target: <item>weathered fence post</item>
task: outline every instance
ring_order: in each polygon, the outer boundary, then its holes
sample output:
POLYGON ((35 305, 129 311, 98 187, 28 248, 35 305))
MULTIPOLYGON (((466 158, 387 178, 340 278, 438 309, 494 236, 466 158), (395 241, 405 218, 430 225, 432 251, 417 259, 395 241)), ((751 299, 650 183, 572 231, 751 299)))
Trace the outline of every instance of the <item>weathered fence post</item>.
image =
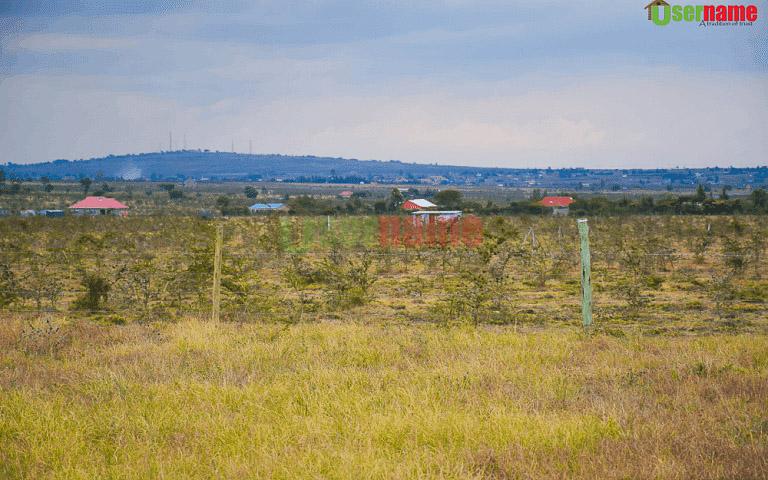
POLYGON ((220 319, 220 293, 221 277, 222 255, 223 229, 223 225, 220 224, 216 226, 216 232, 214 256, 213 286, 212 293, 212 315, 211 319, 214 323, 218 323, 220 319))
POLYGON ((579 219, 577 222, 580 236, 581 252, 581 267, 582 303, 582 313, 583 325, 586 329, 592 325, 592 298, 591 275, 591 259, 589 243, 589 229, 587 219, 579 219))

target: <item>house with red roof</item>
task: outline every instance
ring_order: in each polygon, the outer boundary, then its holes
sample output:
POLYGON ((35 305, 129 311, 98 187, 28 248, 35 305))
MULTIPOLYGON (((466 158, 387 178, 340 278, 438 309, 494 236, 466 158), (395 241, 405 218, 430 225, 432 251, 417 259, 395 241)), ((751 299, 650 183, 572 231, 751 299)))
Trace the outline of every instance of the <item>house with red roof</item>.
POLYGON ((84 199, 73 204, 68 208, 76 215, 85 215, 89 216, 108 215, 127 216, 128 206, 113 198, 97 196, 89 196, 84 199))
POLYGON ((548 196, 537 202, 541 205, 547 207, 551 207, 553 210, 553 215, 557 216, 560 215, 569 215, 569 205, 576 201, 571 197, 563 196, 548 196))
POLYGON ((411 199, 403 203, 402 208, 405 210, 423 210, 433 208, 435 208, 437 205, 425 199, 411 199))

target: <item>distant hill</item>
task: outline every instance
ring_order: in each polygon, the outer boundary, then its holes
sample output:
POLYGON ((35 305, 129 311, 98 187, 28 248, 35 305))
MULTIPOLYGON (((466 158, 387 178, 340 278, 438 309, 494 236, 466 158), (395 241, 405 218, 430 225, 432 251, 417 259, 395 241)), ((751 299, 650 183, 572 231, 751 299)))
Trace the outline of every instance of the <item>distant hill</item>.
POLYGON ((394 184, 406 184, 492 186, 547 189, 565 191, 624 191, 633 189, 662 191, 693 190, 699 184, 706 185, 708 190, 731 189, 749 189, 768 185, 768 167, 728 168, 591 169, 579 168, 553 169, 525 169, 472 167, 309 156, 295 156, 271 154, 241 154, 235 153, 185 150, 179 151, 110 156, 85 160, 62 160, 26 165, 9 163, 0 167, 8 178, 35 179, 46 176, 52 179, 76 179, 80 177, 135 180, 143 179, 152 180, 252 180, 319 183, 345 183, 374 182, 394 184))
POLYGON ((347 178, 374 179, 420 178, 432 176, 461 177, 476 173, 498 171, 499 169, 448 166, 408 163, 396 161, 378 161, 309 156, 294 156, 271 154, 247 154, 188 150, 181 151, 124 155, 111 155, 107 157, 73 161, 63 160, 33 164, 8 164, 2 167, 8 175, 23 178, 37 178, 44 176, 54 179, 81 176, 130 179, 153 179, 204 178, 221 180, 228 179, 274 179, 283 180, 300 179, 313 180, 334 178, 341 179, 347 178))

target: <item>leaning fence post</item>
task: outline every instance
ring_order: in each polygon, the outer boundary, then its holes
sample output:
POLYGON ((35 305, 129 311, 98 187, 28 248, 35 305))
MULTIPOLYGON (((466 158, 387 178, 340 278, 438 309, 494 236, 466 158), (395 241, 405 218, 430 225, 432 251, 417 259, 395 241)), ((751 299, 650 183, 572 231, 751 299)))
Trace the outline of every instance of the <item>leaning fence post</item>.
POLYGON ((214 263, 212 297, 212 314, 211 321, 218 324, 220 317, 220 293, 221 275, 222 253, 223 229, 223 225, 220 224, 216 226, 216 234, 214 256, 214 263))
POLYGON ((579 219, 577 222, 580 236, 581 252, 581 274, 582 296, 582 315, 583 325, 586 329, 592 325, 592 298, 591 275, 591 260, 589 242, 589 229, 587 219, 579 219))

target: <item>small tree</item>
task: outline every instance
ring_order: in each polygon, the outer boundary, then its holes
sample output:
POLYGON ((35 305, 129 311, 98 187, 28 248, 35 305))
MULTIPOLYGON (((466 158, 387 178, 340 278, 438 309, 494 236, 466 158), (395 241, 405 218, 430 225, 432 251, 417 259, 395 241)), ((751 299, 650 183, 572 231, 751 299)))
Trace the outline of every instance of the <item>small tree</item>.
POLYGON ((372 270, 373 259, 369 251, 364 250, 357 259, 344 255, 337 257, 330 255, 324 260, 320 270, 320 277, 326 290, 329 294, 331 304, 342 308, 364 304, 368 301, 370 288, 377 279, 372 270))
POLYGON ((398 188, 393 188, 387 201, 387 210, 391 211, 395 211, 402 205, 405 200, 404 197, 398 188))
POLYGON ((14 302, 18 295, 19 286, 16 280, 15 275, 8 264, 4 263, 0 263, 0 307, 4 307, 9 305, 14 302))
POLYGON ((434 196, 434 199, 437 204, 445 208, 453 209, 460 208, 463 199, 463 195, 460 191, 451 189, 447 189, 439 192, 434 196))
POLYGON ((696 192, 694 196, 694 200, 699 203, 705 202, 706 198, 706 192, 704 187, 702 184, 698 184, 698 186, 696 192))
POLYGON ((297 295, 296 306, 292 309, 290 317, 292 321, 296 322, 300 321, 309 302, 307 295, 307 288, 316 282, 317 277, 317 273, 310 264, 306 262, 299 255, 293 255, 283 273, 283 277, 286 282, 297 295))
POLYGON ((252 186, 246 186, 244 189, 244 193, 246 197, 250 199, 254 199, 257 198, 258 194, 258 190, 252 186))
POLYGON ((753 190, 750 196, 752 203, 756 210, 766 210, 768 207, 768 191, 762 188, 758 188, 760 189, 753 190))
POLYGON ((75 300, 74 304, 75 308, 83 310, 96 311, 100 309, 106 301, 111 287, 108 281, 100 275, 94 273, 84 272, 81 283, 86 290, 84 294, 75 300))
POLYGON ((43 187, 43 191, 47 193, 53 190, 53 187, 50 180, 47 176, 42 176, 40 179, 41 183, 43 187))
POLYGON ((217 196, 216 203, 217 206, 223 215, 225 213, 229 206, 230 206, 231 202, 230 198, 224 195, 217 196))
POLYGON ((80 179, 80 183, 82 187, 84 194, 87 195, 89 191, 92 184, 92 180, 88 177, 85 177, 80 179))

